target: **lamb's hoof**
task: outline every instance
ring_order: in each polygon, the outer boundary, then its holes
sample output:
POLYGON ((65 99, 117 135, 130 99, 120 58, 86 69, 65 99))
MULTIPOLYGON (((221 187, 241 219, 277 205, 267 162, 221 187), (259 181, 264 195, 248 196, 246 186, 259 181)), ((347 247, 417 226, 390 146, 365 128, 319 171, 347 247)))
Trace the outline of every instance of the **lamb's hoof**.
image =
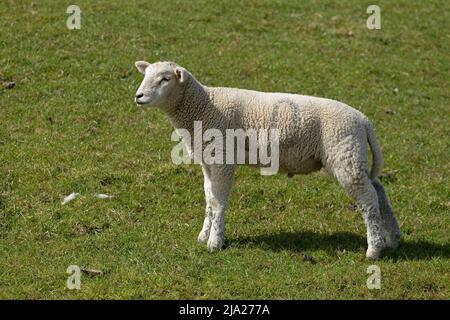
POLYGON ((387 240, 386 243, 386 247, 390 249, 393 249, 394 250, 398 248, 399 244, 399 240, 393 240, 395 241, 387 240))
POLYGON ((207 244, 208 250, 211 252, 215 252, 221 250, 224 242, 222 238, 218 237, 210 237, 207 244))
POLYGON ((385 243, 386 243, 386 247, 392 249, 397 249, 399 245, 400 238, 400 234, 398 233, 396 233, 387 237, 385 243))
POLYGON ((370 260, 376 260, 380 258, 382 249, 376 248, 368 248, 366 252, 366 258, 370 260))
POLYGON ((209 236, 209 231, 204 231, 202 230, 199 235, 197 240, 198 240, 199 243, 203 243, 203 244, 208 242, 209 236))

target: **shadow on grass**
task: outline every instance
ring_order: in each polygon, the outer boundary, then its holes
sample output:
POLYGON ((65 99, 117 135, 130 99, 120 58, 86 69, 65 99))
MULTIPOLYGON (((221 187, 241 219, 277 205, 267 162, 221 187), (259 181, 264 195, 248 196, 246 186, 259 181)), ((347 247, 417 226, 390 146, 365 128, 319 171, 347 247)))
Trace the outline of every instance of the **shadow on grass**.
MULTIPOLYGON (((279 251, 289 250, 300 253, 306 250, 324 250, 331 255, 335 255, 337 250, 343 250, 364 253, 367 244, 365 237, 347 232, 339 232, 331 234, 322 234, 306 231, 302 232, 283 232, 275 234, 229 239, 227 245, 231 247, 236 246, 258 246, 268 250, 279 251)), ((415 241, 407 241, 401 240, 399 248, 395 250, 386 249, 384 253, 384 257, 396 260, 411 260, 430 259, 434 257, 450 258, 450 243, 442 244, 437 244, 430 242, 421 240, 415 241)))

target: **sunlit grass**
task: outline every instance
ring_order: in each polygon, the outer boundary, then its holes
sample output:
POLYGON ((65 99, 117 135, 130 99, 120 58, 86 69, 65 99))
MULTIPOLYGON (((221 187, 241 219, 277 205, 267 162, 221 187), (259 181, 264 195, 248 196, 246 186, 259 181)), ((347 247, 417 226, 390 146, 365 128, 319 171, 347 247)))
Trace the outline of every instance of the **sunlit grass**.
POLYGON ((371 2, 349 1, 182 1, 75 1, 82 11, 81 30, 68 31, 66 24, 68 3, 61 1, 6 1, 0 8, 0 298, 72 299, 87 298, 244 298, 306 299, 317 298, 450 298, 450 247, 449 243, 450 209, 449 42, 448 25, 450 7, 448 1, 377 1, 382 11, 382 30, 366 29, 367 7, 371 2), (172 127, 160 110, 137 110, 132 100, 142 76, 134 69, 134 60, 155 60, 172 60, 189 69, 203 84, 316 95, 340 100, 364 112, 374 122, 385 159, 385 173, 394 172, 384 182, 403 232, 402 246, 376 263, 382 270, 382 290, 368 290, 366 269, 372 262, 365 261, 365 228, 359 213, 351 209, 352 202, 332 179, 322 173, 290 179, 285 176, 261 177, 257 170, 239 169, 226 216, 226 250, 213 255, 195 241, 202 224, 204 207, 202 174, 199 166, 175 166, 170 159, 172 127), (82 289, 66 290, 67 267, 72 264, 104 271, 101 277, 82 276, 82 289), (73 191, 82 195, 62 207, 61 200, 73 191), (113 199, 95 199, 94 193, 112 194, 113 199), (316 263, 302 262, 303 255, 312 256, 316 263), (4 82, 16 82, 13 89, 3 88, 4 82))

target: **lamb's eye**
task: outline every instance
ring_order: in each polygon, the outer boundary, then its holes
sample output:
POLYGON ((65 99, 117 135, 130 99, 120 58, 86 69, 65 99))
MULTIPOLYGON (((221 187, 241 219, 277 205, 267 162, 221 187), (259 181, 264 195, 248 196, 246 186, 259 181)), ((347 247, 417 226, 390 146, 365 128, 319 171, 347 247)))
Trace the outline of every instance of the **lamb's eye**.
POLYGON ((167 82, 171 79, 165 77, 160 80, 160 84, 164 83, 162 82, 167 82))

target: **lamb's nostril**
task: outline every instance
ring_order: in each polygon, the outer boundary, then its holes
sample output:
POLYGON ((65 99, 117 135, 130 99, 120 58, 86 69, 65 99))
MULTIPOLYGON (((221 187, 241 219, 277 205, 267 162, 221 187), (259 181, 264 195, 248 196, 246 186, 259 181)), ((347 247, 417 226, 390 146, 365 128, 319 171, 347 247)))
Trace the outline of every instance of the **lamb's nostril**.
POLYGON ((134 97, 137 99, 142 98, 144 94, 142 93, 138 94, 134 97))

